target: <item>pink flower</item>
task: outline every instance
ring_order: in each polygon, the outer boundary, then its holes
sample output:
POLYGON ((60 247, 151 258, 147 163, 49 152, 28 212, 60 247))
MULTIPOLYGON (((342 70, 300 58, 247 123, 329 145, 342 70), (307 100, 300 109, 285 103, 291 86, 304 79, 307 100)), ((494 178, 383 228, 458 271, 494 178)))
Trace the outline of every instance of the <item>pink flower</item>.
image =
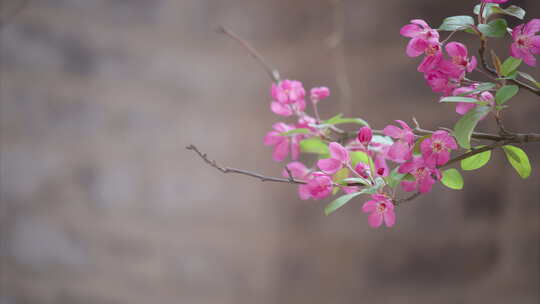
POLYGON ((453 64, 463 71, 471 72, 475 69, 477 65, 477 61, 474 55, 470 58, 472 59, 468 59, 468 51, 466 46, 460 43, 456 42, 449 42, 445 47, 448 54, 451 58, 453 64))
POLYGON ((387 152, 387 157, 391 160, 400 163, 404 162, 409 159, 412 155, 411 149, 414 142, 415 135, 410 127, 404 122, 400 120, 395 120, 402 126, 403 130, 395 126, 391 125, 386 126, 383 131, 385 135, 392 137, 397 140, 390 146, 387 152))
POLYGON ((328 97, 330 94, 330 90, 326 87, 315 87, 317 88, 312 88, 310 92, 310 96, 313 103, 316 103, 321 100, 328 97))
POLYGON ((430 42, 438 42, 439 38, 438 32, 430 27, 424 20, 419 19, 411 20, 411 24, 406 25, 401 28, 400 33, 402 36, 412 38, 409 42, 407 47, 406 52, 409 57, 416 57, 424 53, 430 42))
POLYGON ((370 166, 362 162, 359 162, 354 168, 355 170, 362 178, 367 179, 369 178, 370 174, 370 166))
POLYGON ((526 24, 522 24, 514 28, 512 32, 512 37, 514 42, 511 45, 510 50, 511 56, 517 58, 521 58, 527 65, 532 66, 536 66, 536 58, 532 55, 540 54, 540 35, 533 35, 540 31, 540 19, 533 19, 526 24))
POLYGON ((290 116, 297 112, 302 112, 305 108, 305 90, 301 82, 293 80, 284 80, 276 84, 272 84, 271 93, 273 100, 271 103, 271 110, 276 114, 283 116, 290 116))
MULTIPOLYGON (((298 180, 309 180, 311 177, 311 172, 303 163, 299 162, 290 162, 286 167, 290 170, 292 177, 298 180)), ((311 196, 307 183, 302 185, 299 185, 298 190, 299 197, 303 200, 308 200, 311 196)), ((286 178, 290 178, 288 172, 284 169, 281 175, 286 178)))
MULTIPOLYGON (((439 63, 439 68, 424 74, 424 77, 429 86, 431 87, 433 92, 439 92, 445 95, 449 95, 453 89, 457 87, 459 80, 455 79, 451 74, 440 68, 442 63, 439 63)), ((445 63, 445 60, 440 61, 445 63)))
POLYGON ((366 126, 363 127, 359 129, 358 136, 357 136, 360 143, 361 143, 365 146, 369 145, 372 139, 372 131, 370 127, 366 126))
POLYGON ((425 139, 421 144, 421 152, 425 162, 429 164, 434 167, 443 165, 447 163, 450 158, 450 150, 454 150, 458 148, 455 140, 448 132, 440 130, 433 133, 431 137, 425 139))
POLYGON ((333 186, 333 183, 330 177, 321 172, 315 172, 311 175, 313 176, 306 185, 305 190, 306 194, 310 194, 308 195, 316 200, 324 198, 331 194, 333 186))
POLYGON ((350 161, 349 153, 342 145, 336 142, 329 143, 329 149, 331 158, 326 159, 322 159, 317 162, 317 166, 324 172, 328 174, 334 174, 350 161))
POLYGON ((425 55, 426 55, 420 64, 417 69, 420 72, 425 72, 423 73, 429 72, 435 69, 441 60, 442 60, 443 56, 440 44, 438 41, 427 41, 424 51, 425 55))
POLYGON ((274 131, 270 131, 264 138, 264 144, 267 146, 274 146, 273 160, 277 162, 283 161, 288 155, 289 151, 289 144, 290 144, 292 159, 297 160, 300 152, 299 142, 304 136, 301 134, 289 136, 283 136, 282 133, 295 129, 295 126, 288 125, 282 122, 274 123, 273 127, 274 131))
POLYGON ((433 175, 437 178, 437 180, 441 178, 440 171, 426 163, 422 157, 414 157, 412 161, 403 164, 399 167, 398 172, 402 174, 408 173, 412 175, 415 179, 414 181, 405 180, 401 182, 402 190, 409 192, 418 189, 419 192, 424 193, 431 191, 432 186, 435 182, 433 175))
POLYGON ((395 224, 396 218, 394 210, 394 206, 390 199, 386 195, 380 194, 372 194, 372 200, 367 202, 363 204, 362 209, 363 213, 371 213, 368 218, 368 222, 370 226, 374 228, 382 226, 383 220, 387 227, 391 227, 395 224))
MULTIPOLYGON (((489 91, 485 91, 479 94, 470 94, 465 97, 477 98, 480 101, 486 101, 490 105, 494 105, 495 101, 493 96, 489 91)), ((456 113, 464 115, 469 111, 478 105, 474 103, 461 102, 456 105, 456 113)), ((478 84, 474 84, 466 87, 461 87, 454 90, 452 93, 454 96, 466 93, 473 90, 477 88, 478 84)), ((488 115, 486 114, 480 119, 483 119, 488 115)))

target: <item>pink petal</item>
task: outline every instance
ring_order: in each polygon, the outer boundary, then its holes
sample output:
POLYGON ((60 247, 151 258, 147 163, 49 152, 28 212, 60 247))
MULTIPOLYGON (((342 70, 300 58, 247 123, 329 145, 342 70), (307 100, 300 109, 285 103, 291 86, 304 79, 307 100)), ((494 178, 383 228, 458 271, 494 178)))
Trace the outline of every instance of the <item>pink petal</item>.
POLYGON ((402 36, 412 38, 416 36, 423 31, 422 28, 417 25, 413 24, 409 24, 404 26, 400 29, 400 33, 402 36))
POLYGON ((398 170, 399 173, 402 174, 408 173, 416 169, 416 165, 415 162, 408 162, 401 165, 400 166, 398 170))
POLYGON ((532 19, 532 20, 528 22, 525 26, 523 30, 523 34, 530 36, 534 35, 536 32, 540 31, 540 19, 532 19))
POLYGON ((285 116, 291 116, 293 113, 292 109, 288 105, 280 103, 280 102, 273 101, 271 104, 271 111, 278 115, 285 116))
POLYGON ((308 186, 307 188, 307 185, 300 185, 298 188, 298 192, 300 199, 305 200, 306 200, 312 197, 311 196, 308 186))
POLYGON ((477 60, 475 56, 472 56, 470 61, 468 65, 467 66, 467 72, 469 72, 469 73, 473 71, 477 66, 477 60))
POLYGON ((317 162, 317 166, 324 172, 328 174, 333 174, 337 172, 341 167, 342 164, 341 161, 331 158, 327 158, 329 159, 322 159, 317 162))
POLYGON ((411 150, 408 144, 402 141, 396 141, 390 148, 388 151, 388 158, 396 162, 401 163, 409 159, 412 155, 411 150))
POLYGON ((370 226, 374 228, 379 227, 380 227, 383 221, 383 215, 377 212, 373 212, 368 218, 368 222, 370 226))
POLYGON ((347 194, 354 193, 359 191, 359 187, 355 186, 345 186, 347 187, 342 187, 342 190, 347 194))
POLYGON ((396 126, 392 125, 389 125, 385 127, 383 131, 386 136, 389 136, 393 138, 400 138, 402 134, 402 130, 396 126))
POLYGON ((371 213, 375 211, 376 210, 377 202, 372 200, 373 201, 368 201, 364 203, 362 207, 362 211, 365 213, 371 213))
POLYGON ((532 54, 528 53, 526 53, 522 58, 525 63, 530 66, 535 67, 536 65, 536 59, 532 54))
POLYGON ((293 137, 292 141, 291 142, 291 157, 293 160, 297 160, 299 158, 300 152, 300 146, 296 137, 293 137))
POLYGON ((336 142, 332 142, 329 144, 329 148, 330 154, 333 158, 345 163, 349 161, 349 154, 347 150, 340 144, 336 142))
POLYGON ((437 158, 436 164, 440 166, 444 165, 445 164, 449 161, 450 157, 450 152, 446 150, 442 150, 444 151, 439 152, 437 158))
POLYGON ((417 69, 420 72, 426 73, 427 72, 434 70, 442 59, 443 58, 441 53, 438 53, 433 55, 424 57, 423 61, 420 64, 417 69))
POLYGON ((422 27, 426 29, 431 29, 430 27, 424 20, 420 19, 414 19, 410 21, 412 24, 416 24, 421 26, 422 27))
POLYGON ((451 42, 447 44, 445 48, 448 54, 452 57, 456 57, 460 56, 463 57, 467 57, 468 54, 466 46, 458 42, 451 42))
POLYGON ((419 192, 424 193, 430 192, 432 188, 432 186, 435 182, 436 181, 432 178, 430 177, 425 177, 418 181, 418 188, 419 192))
MULTIPOLYGON (((294 178, 303 178, 309 173, 309 169, 302 163, 297 161, 287 164, 286 166, 289 170, 294 178)), ((289 177, 289 176, 288 172, 284 169, 282 172, 282 176, 285 177, 289 177)))
POLYGON ((384 220, 385 224, 387 227, 391 227, 395 225, 396 219, 395 212, 392 210, 388 210, 384 215, 384 220))
POLYGON ((407 192, 411 192, 415 190, 416 188, 416 184, 418 184, 414 181, 402 181, 400 184, 403 190, 407 192))
POLYGON ((477 105, 473 103, 468 103, 462 102, 464 103, 458 103, 456 106, 456 113, 463 115, 467 113, 469 111, 477 105))
POLYGON ((540 36, 534 36, 530 38, 530 39, 532 46, 530 49, 531 53, 534 54, 540 54, 540 36))
POLYGON ((424 52, 428 45, 428 43, 424 40, 420 38, 414 38, 409 41, 409 42, 406 48, 406 54, 410 57, 416 57, 424 53, 424 52))
POLYGON ((264 145, 269 146, 274 146, 286 138, 278 134, 281 134, 275 131, 272 131, 268 133, 267 134, 264 138, 264 145))
POLYGON ((432 152, 432 146, 431 148, 432 142, 432 138, 425 138, 427 139, 423 140, 420 146, 421 153, 425 158, 428 154, 429 156, 432 152))
POLYGON ((279 162, 283 161, 287 156, 288 154, 289 148, 289 144, 288 140, 284 140, 282 141, 274 147, 273 158, 274 161, 279 162))
POLYGON ((379 154, 375 159, 374 162, 375 168, 377 175, 384 177, 388 176, 389 174, 389 169, 386 160, 384 156, 379 154))

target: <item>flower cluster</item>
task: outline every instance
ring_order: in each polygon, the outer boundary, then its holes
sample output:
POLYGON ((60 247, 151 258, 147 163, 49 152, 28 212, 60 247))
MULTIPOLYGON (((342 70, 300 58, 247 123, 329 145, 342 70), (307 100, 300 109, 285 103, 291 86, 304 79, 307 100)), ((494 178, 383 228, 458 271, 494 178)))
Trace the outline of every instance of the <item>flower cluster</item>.
MULTIPOLYGON (((490 78, 496 83, 488 83, 469 79, 472 72, 477 68, 478 62, 463 43, 455 41, 440 40, 440 31, 430 27, 425 20, 415 19, 400 29, 401 35, 410 39, 406 47, 406 55, 410 57, 424 56, 417 68, 433 91, 441 94, 440 102, 456 102, 455 112, 465 116, 459 120, 452 133, 442 129, 434 131, 426 131, 417 127, 412 129, 404 120, 398 120, 380 130, 373 129, 361 118, 345 118, 340 114, 326 120, 321 120, 317 108, 318 103, 330 97, 330 90, 326 87, 313 87, 307 95, 303 83, 297 80, 283 80, 272 84, 270 110, 277 115, 295 119, 292 123, 276 122, 264 138, 264 144, 273 147, 273 161, 284 162, 290 154, 291 161, 287 163, 282 173, 284 177, 299 183, 298 194, 302 200, 319 200, 341 192, 345 193, 326 207, 325 212, 330 214, 357 195, 370 194, 372 199, 363 204, 362 211, 369 214, 368 222, 371 227, 392 226, 396 223, 395 207, 399 201, 396 193, 397 187, 406 192, 428 193, 437 181, 457 190, 455 183, 445 182, 445 172, 453 170, 451 175, 460 174, 456 169, 440 170, 450 163, 452 151, 459 149, 458 144, 463 148, 470 149, 470 136, 476 124, 490 113, 505 109, 500 105, 517 93, 517 88, 506 85, 506 79, 515 79, 520 60, 533 67, 536 63, 535 55, 540 53, 540 36, 534 36, 540 29, 540 19, 534 19, 511 30, 504 27, 502 34, 510 30, 513 41, 509 48, 511 56, 504 64, 494 59, 496 71, 486 70, 499 76, 490 78), (341 129, 339 124, 356 124, 363 125, 355 132, 348 132, 341 129), (301 153, 317 155, 317 159, 307 166, 309 158, 301 159, 301 153), (306 97, 313 108, 313 116, 306 114, 306 97), (465 117, 473 108, 480 111, 470 118, 465 117), (477 119, 471 124, 469 119, 477 119)), ((478 19, 481 24, 475 25, 472 17, 460 16, 454 17, 446 30, 459 31, 466 30, 479 36, 483 44, 492 35, 502 35, 493 29, 486 30, 488 17, 483 11, 488 4, 497 6, 508 0, 481 0, 479 15, 484 16, 478 19)))

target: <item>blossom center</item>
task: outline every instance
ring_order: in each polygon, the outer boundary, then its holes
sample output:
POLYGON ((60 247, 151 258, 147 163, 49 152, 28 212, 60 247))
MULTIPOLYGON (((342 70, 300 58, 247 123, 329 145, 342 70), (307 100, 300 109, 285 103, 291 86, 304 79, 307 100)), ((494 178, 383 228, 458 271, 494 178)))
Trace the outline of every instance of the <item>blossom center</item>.
POLYGON ((529 48, 531 43, 529 37, 525 36, 520 36, 516 41, 518 47, 523 48, 529 48))
POLYGON ((452 58, 452 62, 456 65, 462 66, 465 67, 467 66, 468 62, 465 57, 460 56, 456 56, 452 58))
POLYGON ((426 48, 425 53, 428 56, 432 56, 439 52, 440 50, 440 46, 437 44, 434 44, 430 45, 426 48))
POLYGON ((433 152, 440 152, 444 149, 444 145, 439 141, 434 141, 432 145, 432 148, 433 152))
POLYGON ((428 173, 425 167, 421 167, 416 170, 415 174, 418 179, 425 177, 427 174, 428 173))
POLYGON ((379 203, 376 208, 376 210, 378 213, 382 213, 386 212, 387 208, 388 208, 386 203, 379 203))

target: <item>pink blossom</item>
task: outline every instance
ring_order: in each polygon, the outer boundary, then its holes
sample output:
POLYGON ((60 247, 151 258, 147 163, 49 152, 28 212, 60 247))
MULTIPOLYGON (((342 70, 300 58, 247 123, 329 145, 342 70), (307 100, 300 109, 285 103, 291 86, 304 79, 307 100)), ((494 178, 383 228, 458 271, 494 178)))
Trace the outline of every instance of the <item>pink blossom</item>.
MULTIPOLYGON (((495 101, 493 96, 489 91, 485 91, 478 94, 472 94, 466 95, 466 97, 475 98, 481 101, 485 101, 490 105, 494 105, 495 101)), ((461 102, 456 105, 456 113, 464 115, 469 111, 474 108, 478 106, 476 103, 461 102)), ((474 84, 466 87, 462 87, 455 89, 452 93, 453 96, 460 95, 472 91, 478 87, 478 84, 474 84)), ((488 115, 486 114, 480 119, 483 119, 488 115)))
POLYGON ((397 140, 390 146, 387 152, 387 156, 389 159, 399 163, 405 162, 407 160, 412 156, 412 151, 411 151, 415 136, 411 128, 404 122, 400 120, 395 120, 403 127, 401 129, 393 125, 389 125, 385 127, 383 131, 385 135, 392 137, 397 140))
POLYGON ((389 175, 389 168, 387 164, 385 155, 381 154, 377 154, 374 160, 374 164, 376 172, 378 176, 385 177, 389 175))
POLYGON ((514 28, 512 32, 512 37, 514 42, 511 44, 510 51, 511 55, 516 58, 521 58, 527 65, 532 66, 536 66, 536 59, 533 55, 540 54, 540 35, 533 35, 540 31, 540 19, 533 19, 526 24, 522 24, 514 28))
POLYGON ((421 152, 423 157, 427 163, 434 167, 443 165, 447 163, 450 158, 450 150, 454 150, 458 148, 455 140, 449 133, 445 131, 441 130, 434 132, 432 136, 427 138, 421 142, 421 152))
POLYGON ((409 42, 407 47, 406 52, 409 57, 416 57, 424 53, 430 42, 438 42, 439 36, 438 32, 430 27, 424 20, 419 19, 411 20, 411 24, 406 25, 401 28, 400 33, 402 36, 412 38, 409 42))
POLYGON ((426 55, 418 67, 417 70, 424 73, 434 70, 438 65, 441 60, 442 60, 443 56, 440 44, 438 41, 428 41, 424 50, 425 55, 426 55))
POLYGON ((386 195, 380 194, 372 194, 372 200, 369 201, 363 204, 362 209, 363 213, 370 213, 368 220, 369 225, 374 228, 382 226, 383 220, 387 227, 391 227, 395 224, 396 218, 394 210, 394 206, 392 202, 386 195))
POLYGON ((316 103, 321 100, 328 97, 330 94, 330 90, 326 87, 315 87, 317 88, 312 88, 310 92, 310 96, 313 103, 316 103))
POLYGON ((451 58, 451 62, 460 69, 464 71, 471 72, 475 69, 477 65, 477 61, 475 56, 472 56, 470 60, 468 57, 468 51, 466 46, 460 43, 456 42, 449 42, 445 47, 448 54, 451 58))
POLYGON ((362 162, 359 162, 354 168, 356 172, 359 175, 363 178, 366 179, 368 179, 370 175, 370 166, 362 162))
POLYGON ((342 145, 336 142, 331 142, 329 145, 329 149, 331 157, 332 158, 322 159, 317 162, 317 166, 324 172, 328 174, 334 174, 350 161, 349 153, 342 145))
MULTIPOLYGON (((299 162, 290 162, 286 167, 290 170, 292 177, 298 180, 309 180, 311 177, 311 172, 303 163, 299 162)), ((298 190, 299 197, 303 200, 310 199, 311 195, 307 184, 299 185, 298 190)), ((289 179, 289 173, 284 169, 282 172, 282 176, 289 179)))
POLYGON ((361 143, 365 146, 369 145, 372 139, 372 131, 370 127, 366 126, 363 127, 359 129, 358 136, 357 136, 360 143, 361 143))
POLYGON ((324 198, 331 194, 333 186, 333 183, 330 177, 321 172, 315 172, 311 175, 313 176, 306 185, 305 189, 305 193, 316 200, 324 198))
POLYGON ((402 174, 408 173, 412 175, 415 179, 414 181, 404 180, 400 183, 403 190, 408 192, 413 191, 417 189, 419 192, 424 193, 431 191, 432 186, 435 182, 434 175, 437 180, 441 178, 440 171, 426 163, 422 157, 414 157, 412 161, 403 164, 399 167, 398 172, 402 174))
POLYGON ((424 74, 424 77, 429 86, 431 87, 433 92, 439 92, 445 95, 449 95, 452 91, 452 90, 458 86, 459 80, 452 76, 455 76, 443 69, 441 69, 441 65, 445 62, 445 60, 441 60, 437 69, 424 74))
POLYGON ((290 116, 297 112, 302 112, 305 108, 305 90, 301 82, 293 80, 284 80, 276 84, 272 84, 271 95, 273 100, 271 103, 271 110, 276 114, 283 116, 290 116))
POLYGON ((290 146, 292 158, 294 160, 298 159, 300 151, 299 142, 304 136, 300 134, 289 136, 285 136, 281 133, 296 129, 293 125, 288 125, 282 122, 274 123, 273 127, 274 131, 270 131, 264 138, 264 144, 267 146, 274 146, 273 160, 277 162, 283 161, 288 155, 290 146))

